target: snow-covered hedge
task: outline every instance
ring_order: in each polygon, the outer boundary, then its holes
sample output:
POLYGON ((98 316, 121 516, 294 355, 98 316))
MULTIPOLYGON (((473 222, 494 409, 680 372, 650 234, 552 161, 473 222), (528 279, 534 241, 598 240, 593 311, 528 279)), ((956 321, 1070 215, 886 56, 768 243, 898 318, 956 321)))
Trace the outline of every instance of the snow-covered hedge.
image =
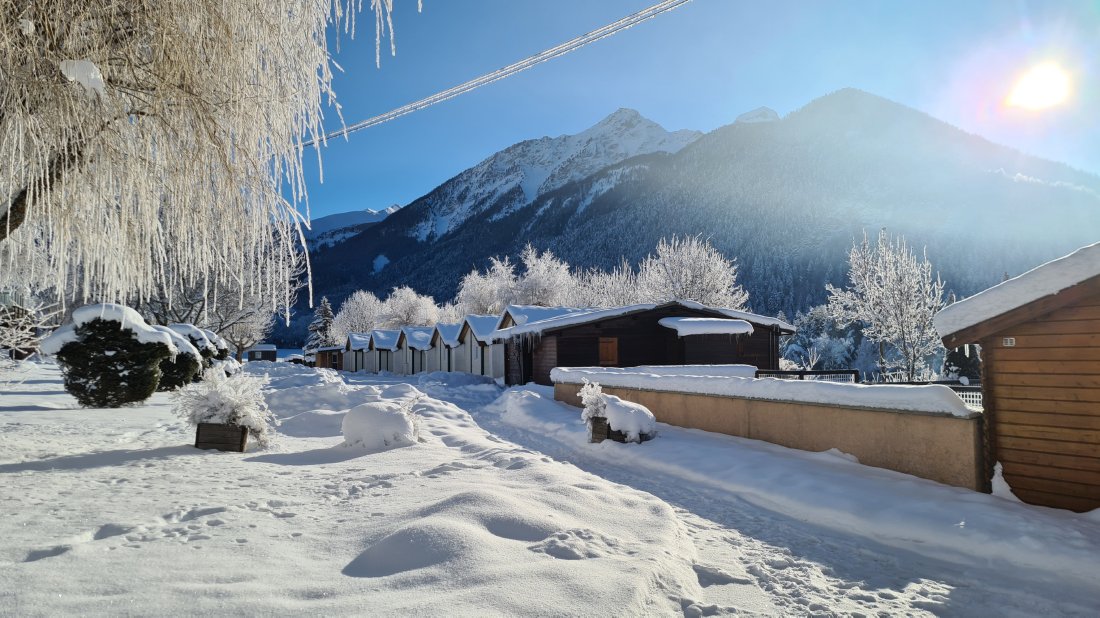
POLYGON ((976 415, 949 387, 942 385, 866 385, 817 381, 801 381, 772 378, 725 377, 686 375, 663 372, 660 367, 618 369, 614 368, 589 367, 585 368, 553 368, 551 378, 554 383, 582 384, 585 379, 598 382, 605 386, 737 397, 778 401, 837 405, 934 414, 944 414, 965 418, 976 415))
POLYGON ((213 368, 206 371, 203 381, 189 385, 176 392, 175 399, 175 412, 193 424, 206 423, 218 423, 247 428, 252 438, 262 449, 270 445, 275 433, 273 427, 278 423, 266 404, 262 391, 265 378, 243 374, 229 378, 221 368, 213 368))
POLYGON ((160 365, 163 361, 175 359, 178 350, 170 336, 149 326, 139 314, 131 308, 114 304, 96 304, 79 308, 73 312, 72 321, 59 328, 42 342, 40 349, 43 353, 55 355, 65 374, 65 388, 82 406, 108 408, 144 401, 155 392, 162 377, 160 365))
POLYGON ((157 389, 159 391, 171 391, 191 383, 202 374, 202 357, 198 349, 193 346, 188 338, 165 326, 151 325, 155 329, 169 335, 178 352, 175 357, 163 360, 160 364, 162 374, 157 389))
POLYGON ((388 400, 364 403, 349 409, 342 422, 342 432, 347 446, 364 448, 372 452, 416 444, 419 438, 419 422, 413 408, 419 398, 413 397, 401 404, 388 400))

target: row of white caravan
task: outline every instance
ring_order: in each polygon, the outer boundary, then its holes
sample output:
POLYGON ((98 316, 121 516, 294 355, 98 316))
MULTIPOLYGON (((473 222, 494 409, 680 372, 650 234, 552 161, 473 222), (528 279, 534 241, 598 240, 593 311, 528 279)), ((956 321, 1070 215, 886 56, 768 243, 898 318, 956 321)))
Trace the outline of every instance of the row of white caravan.
POLYGON ((433 327, 407 327, 397 330, 375 330, 369 333, 349 335, 343 347, 342 370, 354 372, 390 372, 404 375, 438 371, 462 372, 486 376, 502 381, 505 376, 505 349, 503 341, 494 341, 494 335, 500 324, 501 316, 485 315, 470 315, 461 324, 439 324, 433 327))

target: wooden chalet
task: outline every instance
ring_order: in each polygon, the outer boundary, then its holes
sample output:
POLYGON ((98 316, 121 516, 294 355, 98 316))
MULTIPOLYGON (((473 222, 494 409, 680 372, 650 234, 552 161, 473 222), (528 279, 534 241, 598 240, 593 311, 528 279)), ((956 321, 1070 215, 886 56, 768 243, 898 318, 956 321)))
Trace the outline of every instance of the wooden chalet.
POLYGON ((275 362, 277 359, 277 347, 272 344, 257 344, 245 350, 245 359, 248 361, 266 361, 275 362))
POLYGON ((343 370, 343 358, 344 346, 325 346, 317 349, 314 355, 316 368, 327 368, 339 370, 343 370))
POLYGON ((1016 496, 1028 503, 1080 511, 1100 508, 1100 242, 1046 264, 946 308, 935 319, 937 329, 948 349, 975 342, 981 345, 986 477, 992 479, 994 463, 1001 463, 1004 478, 1016 496))
POLYGON ((431 350, 427 355, 426 366, 426 371, 442 371, 447 372, 454 371, 453 364, 453 351, 459 344, 458 336, 463 324, 441 324, 436 325, 432 333, 431 350))
POLYGON ((397 354, 399 358, 398 367, 394 369, 395 373, 410 375, 424 372, 427 358, 431 350, 433 327, 404 327, 399 334, 397 354))
POLYGON ((373 371, 378 372, 395 372, 398 339, 401 333, 397 330, 384 330, 380 329, 372 331, 369 350, 372 354, 373 358, 366 361, 367 368, 373 366, 373 371))
POLYGON ((534 322, 561 317, 566 315, 590 311, 592 309, 587 309, 567 307, 547 307, 528 305, 508 305, 501 315, 496 328, 501 330, 534 322))
POLYGON ((350 372, 376 371, 376 369, 368 369, 367 366, 369 361, 373 355, 370 350, 370 334, 356 333, 350 333, 345 341, 344 352, 344 370, 350 372))
POLYGON ((689 301, 674 301, 669 303, 636 305, 609 309, 574 312, 547 319, 529 322, 498 331, 496 338, 505 342, 505 377, 508 384, 536 383, 550 385, 550 370, 557 366, 570 367, 594 366, 625 367, 648 365, 719 364, 750 364, 762 369, 779 369, 779 336, 794 333, 794 327, 780 320, 745 312, 709 307, 689 301), (712 321, 707 328, 698 323, 693 329, 667 319, 694 318, 712 321))

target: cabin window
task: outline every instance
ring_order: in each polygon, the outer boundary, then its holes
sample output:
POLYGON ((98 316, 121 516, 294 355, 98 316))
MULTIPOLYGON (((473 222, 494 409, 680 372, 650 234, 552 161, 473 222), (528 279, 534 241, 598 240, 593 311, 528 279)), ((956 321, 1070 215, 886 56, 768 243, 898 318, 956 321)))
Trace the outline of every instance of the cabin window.
POLYGON ((618 349, 618 339, 614 337, 601 337, 599 340, 599 362, 600 366, 616 366, 619 364, 618 349))

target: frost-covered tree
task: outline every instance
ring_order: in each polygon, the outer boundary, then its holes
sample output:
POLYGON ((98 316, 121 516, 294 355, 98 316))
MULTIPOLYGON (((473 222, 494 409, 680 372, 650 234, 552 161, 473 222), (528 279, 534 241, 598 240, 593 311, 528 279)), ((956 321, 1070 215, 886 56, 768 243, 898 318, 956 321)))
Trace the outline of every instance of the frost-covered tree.
POLYGON ((540 253, 529 243, 521 254, 521 261, 524 267, 524 274, 516 281, 516 302, 520 304, 552 307, 551 306, 567 306, 576 294, 577 282, 570 271, 569 264, 559 259, 549 251, 540 253))
POLYGON ((678 237, 674 236, 670 239, 661 239, 655 251, 640 264, 637 280, 640 294, 646 301, 656 303, 674 300, 690 300, 711 306, 733 309, 744 309, 749 297, 737 282, 737 266, 713 247, 710 243, 697 236, 678 237))
POLYGON ((338 342, 344 342, 350 333, 368 333, 379 327, 385 319, 385 304, 372 293, 362 290, 358 290, 345 300, 336 314, 333 325, 333 337, 338 342))
POLYGON ((918 257, 902 237, 891 239, 883 229, 873 245, 865 234, 862 242, 853 246, 849 254, 848 286, 843 290, 827 284, 829 314, 841 325, 856 323, 863 324, 863 333, 869 340, 880 344, 879 369, 884 373, 897 367, 908 381, 917 380, 927 369, 927 359, 943 348, 932 318, 944 305, 943 295, 944 285, 938 276, 933 277, 932 267, 925 254, 918 257))
POLYGON ((503 312, 507 305, 515 301, 516 295, 517 279, 514 266, 508 257, 501 259, 491 257, 489 269, 483 274, 476 268, 462 278, 456 299, 456 303, 464 314, 497 314, 503 312))
POLYGON ((407 326, 432 326, 438 322, 439 310, 433 297, 419 294, 407 285, 394 289, 385 301, 386 327, 391 328, 401 328, 407 326))
POLYGON ((327 297, 323 297, 315 311, 313 320, 308 327, 310 334, 304 347, 307 350, 316 350, 323 347, 336 345, 336 340, 333 334, 333 325, 335 317, 327 297))
POLYGON ((439 307, 437 323, 453 324, 462 322, 467 314, 463 312, 461 306, 454 303, 447 303, 439 307))
POLYGON ((577 286, 571 300, 566 304, 571 306, 605 308, 635 304, 642 302, 639 292, 636 275, 629 263, 623 260, 618 266, 609 272, 596 269, 591 269, 576 275, 577 286))
MULTIPOLYGON (((25 268, 39 242, 51 249, 43 256, 59 295, 73 278, 82 297, 126 297, 135 292, 150 293, 173 272, 185 275, 243 272, 248 259, 265 250, 289 251, 298 239, 296 209, 304 191, 303 142, 322 136, 322 107, 333 101, 331 61, 327 39, 339 21, 354 33, 354 3, 340 0, 168 0, 160 2, 120 2, 116 0, 39 0, 6 4, 0 14, 0 244, 11 245, 16 261, 0 267, 25 268)), ((371 0, 379 35, 388 24, 393 0, 371 0)))

